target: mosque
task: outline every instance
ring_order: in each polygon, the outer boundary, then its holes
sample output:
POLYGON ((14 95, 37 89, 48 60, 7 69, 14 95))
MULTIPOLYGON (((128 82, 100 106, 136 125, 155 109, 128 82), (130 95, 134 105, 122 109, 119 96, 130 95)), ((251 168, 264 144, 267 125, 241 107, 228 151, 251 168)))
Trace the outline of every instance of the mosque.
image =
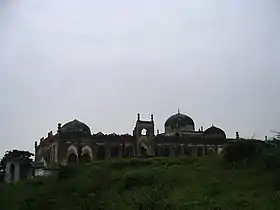
POLYGON ((35 142, 35 166, 38 168, 44 168, 53 169, 60 165, 64 165, 99 160, 115 158, 135 157, 170 156, 197 155, 195 156, 205 155, 213 153, 220 153, 224 145, 228 140, 224 131, 213 125, 204 131, 202 127, 197 130, 195 128, 195 124, 192 118, 179 112, 167 118, 164 127, 164 133, 159 133, 159 130, 155 135, 155 124, 153 114, 149 120, 142 120, 139 113, 138 115, 132 135, 128 134, 124 134, 120 135, 116 134, 91 133, 90 129, 86 124, 75 119, 62 125, 59 122, 56 134, 49 132, 46 138, 41 138, 39 142, 35 142))

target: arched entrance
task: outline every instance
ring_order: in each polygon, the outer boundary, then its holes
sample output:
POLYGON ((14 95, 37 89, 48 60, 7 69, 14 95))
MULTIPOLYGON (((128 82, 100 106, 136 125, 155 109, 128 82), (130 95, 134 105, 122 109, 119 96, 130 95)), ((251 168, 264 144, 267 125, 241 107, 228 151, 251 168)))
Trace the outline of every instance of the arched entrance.
POLYGON ((147 151, 147 149, 142 146, 141 145, 140 151, 141 149, 141 157, 147 157, 148 156, 147 151))
POLYGON ((14 182, 15 180, 15 166, 13 162, 10 166, 10 182, 14 182))
POLYGON ((68 158, 68 159, 67 163, 70 164, 76 164, 77 162, 77 155, 73 153, 71 153, 68 158))
POLYGON ((86 153, 82 155, 81 158, 81 162, 83 163, 87 163, 91 162, 91 158, 89 154, 87 153, 86 153))
POLYGON ((212 146, 207 146, 205 149, 205 153, 206 155, 210 155, 214 154, 214 147, 212 146))

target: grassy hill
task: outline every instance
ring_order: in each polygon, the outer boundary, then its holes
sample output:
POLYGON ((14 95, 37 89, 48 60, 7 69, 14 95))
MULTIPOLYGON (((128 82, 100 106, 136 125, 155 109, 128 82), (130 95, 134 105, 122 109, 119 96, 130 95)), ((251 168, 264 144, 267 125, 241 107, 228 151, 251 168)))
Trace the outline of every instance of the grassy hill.
POLYGON ((269 171, 265 170, 261 167, 253 166, 241 167, 234 169, 223 164, 219 157, 214 156, 212 157, 205 157, 196 159, 192 158, 173 158, 137 159, 132 159, 114 160, 106 162, 96 162, 89 165, 77 168, 64 168, 56 176, 45 178, 38 178, 21 182, 14 185, 1 185, 0 190, 1 194, 0 199, 0 210, 9 210, 52 210, 105 209, 117 209, 121 210, 130 209, 231 209, 280 209, 280 191, 278 174, 274 171, 269 171))

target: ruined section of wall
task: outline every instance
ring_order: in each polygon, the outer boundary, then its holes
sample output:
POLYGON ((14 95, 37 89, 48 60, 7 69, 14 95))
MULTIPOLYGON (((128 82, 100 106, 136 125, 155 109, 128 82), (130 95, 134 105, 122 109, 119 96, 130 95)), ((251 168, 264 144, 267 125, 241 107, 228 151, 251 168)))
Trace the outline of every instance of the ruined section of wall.
POLYGON ((19 181, 20 179, 20 166, 18 162, 10 161, 6 163, 5 173, 5 177, 4 180, 6 183, 10 183, 19 181))

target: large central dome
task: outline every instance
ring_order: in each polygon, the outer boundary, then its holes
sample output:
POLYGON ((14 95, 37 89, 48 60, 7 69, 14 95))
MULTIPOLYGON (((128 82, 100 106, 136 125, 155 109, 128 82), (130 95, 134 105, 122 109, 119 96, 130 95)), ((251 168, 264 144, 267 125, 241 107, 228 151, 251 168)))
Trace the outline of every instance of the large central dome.
POLYGON ((78 133, 76 132, 83 133, 89 135, 91 135, 91 132, 89 127, 85 124, 75 119, 76 120, 71 121, 67 123, 61 127, 61 132, 64 133, 74 133, 72 132, 78 133))
POLYGON ((173 115, 166 120, 165 125, 165 132, 168 133, 184 131, 194 131, 195 127, 194 121, 188 116, 184 114, 178 112, 177 114, 173 115))

